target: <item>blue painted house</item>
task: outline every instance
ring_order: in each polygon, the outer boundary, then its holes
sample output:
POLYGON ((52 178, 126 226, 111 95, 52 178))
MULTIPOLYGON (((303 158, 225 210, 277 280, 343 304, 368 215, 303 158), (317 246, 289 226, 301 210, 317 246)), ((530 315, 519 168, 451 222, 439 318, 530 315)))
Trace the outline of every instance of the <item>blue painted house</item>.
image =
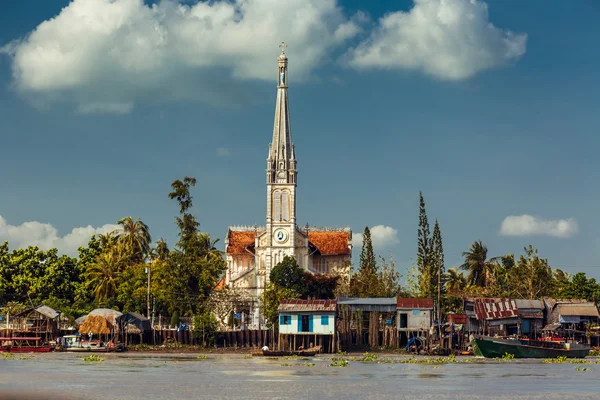
POLYGON ((334 351, 335 333, 336 300, 305 300, 294 299, 290 300, 283 300, 278 308, 279 314, 279 348, 296 349, 302 347, 305 349, 310 347, 319 346, 325 351, 334 351))

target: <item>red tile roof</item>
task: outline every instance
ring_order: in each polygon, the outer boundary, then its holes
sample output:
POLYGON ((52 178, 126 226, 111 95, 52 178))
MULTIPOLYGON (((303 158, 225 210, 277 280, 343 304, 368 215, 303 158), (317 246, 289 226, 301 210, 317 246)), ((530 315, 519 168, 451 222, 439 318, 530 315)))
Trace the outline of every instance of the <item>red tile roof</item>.
POLYGON ((429 298, 397 298, 397 308, 423 309, 433 309, 434 306, 433 299, 429 298))
POLYGON ((350 250, 348 246, 349 245, 350 237, 348 232, 329 232, 309 231, 308 236, 309 242, 313 244, 319 251, 323 255, 345 255, 350 254, 350 250))
POLYGON ((278 311, 283 312, 295 312, 318 311, 335 312, 336 310, 337 300, 311 300, 291 299, 286 300, 282 300, 280 306, 278 307, 278 311))
POLYGON ((238 253, 247 253, 246 248, 254 243, 255 239, 255 232, 251 231, 229 231, 229 240, 228 245, 226 249, 226 253, 234 254, 238 253))

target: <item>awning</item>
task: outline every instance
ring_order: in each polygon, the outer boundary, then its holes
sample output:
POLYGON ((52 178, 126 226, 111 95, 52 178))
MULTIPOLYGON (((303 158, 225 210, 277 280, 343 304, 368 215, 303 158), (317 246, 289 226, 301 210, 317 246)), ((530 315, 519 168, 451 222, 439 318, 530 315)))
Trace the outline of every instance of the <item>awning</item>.
POLYGON ((581 321, 581 320, 580 316, 567 316, 561 315, 559 319, 559 322, 562 323, 580 323, 581 321))

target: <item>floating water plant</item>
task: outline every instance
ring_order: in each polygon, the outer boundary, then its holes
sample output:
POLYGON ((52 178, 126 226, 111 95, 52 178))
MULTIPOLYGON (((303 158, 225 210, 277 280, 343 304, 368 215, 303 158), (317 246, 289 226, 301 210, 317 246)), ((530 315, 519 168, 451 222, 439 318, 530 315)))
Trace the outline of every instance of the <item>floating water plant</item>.
POLYGON ((83 358, 83 361, 90 362, 99 362, 104 361, 104 358, 98 356, 94 354, 90 354, 89 356, 83 358))
POLYGON ((197 359, 208 359, 208 356, 206 355, 199 355, 198 354, 197 359))
POLYGON ((346 367, 350 364, 349 363, 347 360, 343 359, 338 359, 330 364, 330 366, 337 367, 346 367))

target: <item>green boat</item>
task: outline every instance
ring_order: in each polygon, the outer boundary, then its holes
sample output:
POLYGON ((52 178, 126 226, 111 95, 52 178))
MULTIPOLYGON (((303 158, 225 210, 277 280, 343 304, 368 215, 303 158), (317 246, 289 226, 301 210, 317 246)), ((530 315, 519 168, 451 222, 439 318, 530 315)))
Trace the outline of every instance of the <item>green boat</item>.
POLYGON ((474 339, 478 349, 485 358, 500 358, 507 354, 511 354, 516 358, 556 358, 562 356, 569 358, 583 358, 587 356, 591 349, 589 345, 582 344, 536 340, 522 340, 498 338, 479 336, 474 339))

